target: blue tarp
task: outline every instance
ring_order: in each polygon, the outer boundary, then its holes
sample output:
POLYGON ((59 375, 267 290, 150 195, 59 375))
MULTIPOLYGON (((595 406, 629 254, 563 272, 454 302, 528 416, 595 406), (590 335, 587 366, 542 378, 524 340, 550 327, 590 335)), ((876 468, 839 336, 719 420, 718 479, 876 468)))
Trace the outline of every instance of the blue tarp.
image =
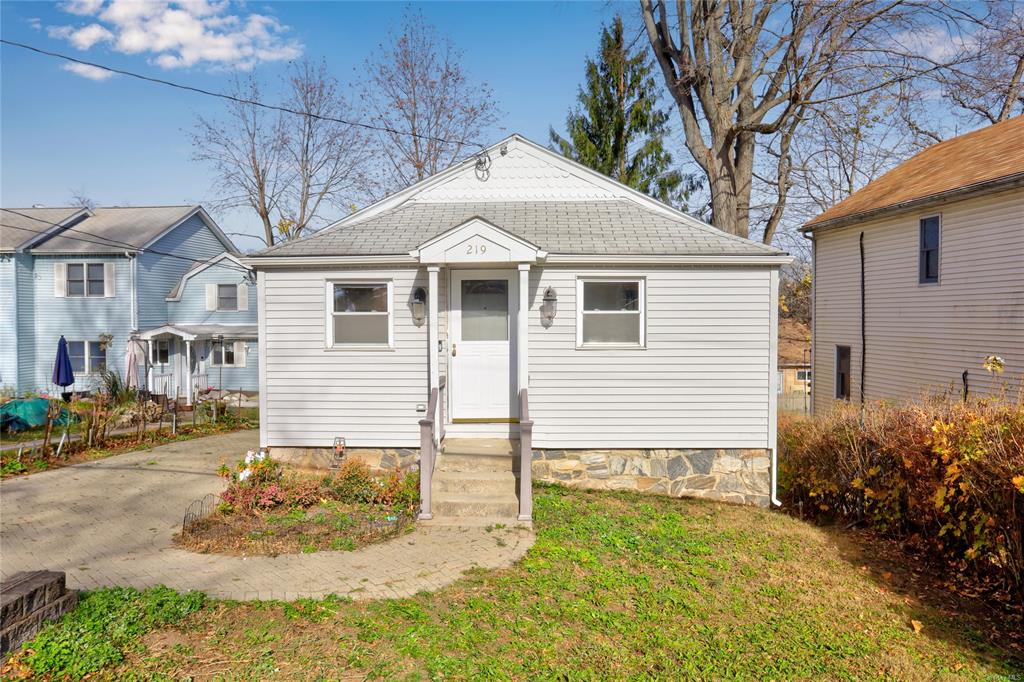
MULTIPOLYGON (((19 432, 45 425, 49 400, 41 398, 12 400, 0 406, 0 432, 19 432)), ((64 425, 69 415, 67 409, 62 408, 59 417, 55 420, 56 424, 64 425)))

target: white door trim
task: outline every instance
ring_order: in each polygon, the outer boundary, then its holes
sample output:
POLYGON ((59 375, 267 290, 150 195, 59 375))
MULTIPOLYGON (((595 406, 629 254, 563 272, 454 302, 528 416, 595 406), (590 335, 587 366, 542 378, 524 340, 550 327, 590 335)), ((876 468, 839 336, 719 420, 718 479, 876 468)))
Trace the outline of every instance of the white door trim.
POLYGON ((518 393, 517 367, 519 296, 519 272, 514 268, 494 269, 450 269, 448 280, 448 339, 447 348, 448 356, 449 419, 453 422, 468 420, 475 422, 498 424, 518 421, 518 402, 515 398, 518 393), (460 416, 460 411, 465 413, 465 408, 459 405, 459 365, 457 353, 461 338, 461 282, 465 279, 503 279, 507 281, 509 323, 508 344, 508 415, 460 416), (452 356, 453 348, 456 355, 452 356))

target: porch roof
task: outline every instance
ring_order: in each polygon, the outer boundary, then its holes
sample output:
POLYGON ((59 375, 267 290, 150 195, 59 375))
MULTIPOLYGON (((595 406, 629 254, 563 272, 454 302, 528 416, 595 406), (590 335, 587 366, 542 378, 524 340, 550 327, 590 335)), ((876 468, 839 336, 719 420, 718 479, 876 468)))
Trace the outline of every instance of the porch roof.
POLYGON ((147 340, 164 335, 170 335, 179 337, 185 340, 203 340, 210 339, 223 335, 226 339, 241 340, 254 340, 258 338, 257 325, 193 324, 195 325, 175 324, 171 325, 165 325, 148 330, 139 334, 138 339, 147 340))
POLYGON ((766 256, 783 255, 781 250, 725 233, 688 216, 654 210, 629 199, 586 201, 521 201, 443 202, 411 201, 361 221, 336 225, 306 238, 282 244, 254 255, 258 258, 301 256, 404 256, 425 242, 474 218, 479 218, 550 253, 578 255, 766 256))

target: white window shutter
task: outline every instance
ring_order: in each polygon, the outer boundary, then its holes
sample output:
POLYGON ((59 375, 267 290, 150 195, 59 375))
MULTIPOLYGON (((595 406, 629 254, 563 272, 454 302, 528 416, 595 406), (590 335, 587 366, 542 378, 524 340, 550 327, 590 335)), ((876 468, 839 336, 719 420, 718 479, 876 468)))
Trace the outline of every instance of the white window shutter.
POLYGON ((234 341, 235 367, 246 367, 246 341, 234 341))
POLYGON ((218 293, 216 284, 206 284, 205 293, 206 311, 216 311, 217 307, 218 299, 217 295, 218 293))
POLYGON ((237 294, 238 308, 237 306, 238 311, 247 311, 248 309, 249 286, 243 283, 238 285, 237 294))
POLYGON ((109 298, 115 297, 116 293, 116 278, 115 263, 104 263, 104 297, 109 298))
POLYGON ((67 277, 67 263, 54 263, 54 297, 62 298, 66 297, 67 277))

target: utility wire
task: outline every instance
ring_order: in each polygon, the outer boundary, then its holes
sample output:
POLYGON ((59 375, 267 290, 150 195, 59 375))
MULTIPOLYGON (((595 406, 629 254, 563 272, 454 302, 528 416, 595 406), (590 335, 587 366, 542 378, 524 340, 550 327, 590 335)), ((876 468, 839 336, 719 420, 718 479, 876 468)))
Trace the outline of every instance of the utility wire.
MULTIPOLYGON (((108 247, 113 247, 147 252, 200 264, 208 264, 233 270, 247 276, 251 271, 233 265, 220 263, 211 263, 207 260, 192 258, 148 248, 143 248, 124 242, 117 241, 78 229, 72 226, 63 228, 63 232, 51 236, 58 236, 76 241, 108 247), (105 241, 100 241, 67 235, 69 231, 92 236, 105 241)), ((10 209, 1 209, 4 211, 40 222, 49 226, 60 228, 60 224, 47 221, 10 209)), ((0 227, 29 232, 40 235, 47 235, 48 231, 39 230, 18 226, 0 223, 0 227)))
POLYGON ((259 101, 161 79, 76 58, 69 55, 43 49, 23 43, 6 39, 0 39, 0 43, 52 57, 157 84, 244 104, 315 119, 343 124, 396 135, 405 135, 425 140, 447 144, 476 146, 482 149, 487 145, 471 140, 453 140, 430 135, 399 130, 386 126, 382 126, 306 112, 282 106, 267 104, 259 101))

